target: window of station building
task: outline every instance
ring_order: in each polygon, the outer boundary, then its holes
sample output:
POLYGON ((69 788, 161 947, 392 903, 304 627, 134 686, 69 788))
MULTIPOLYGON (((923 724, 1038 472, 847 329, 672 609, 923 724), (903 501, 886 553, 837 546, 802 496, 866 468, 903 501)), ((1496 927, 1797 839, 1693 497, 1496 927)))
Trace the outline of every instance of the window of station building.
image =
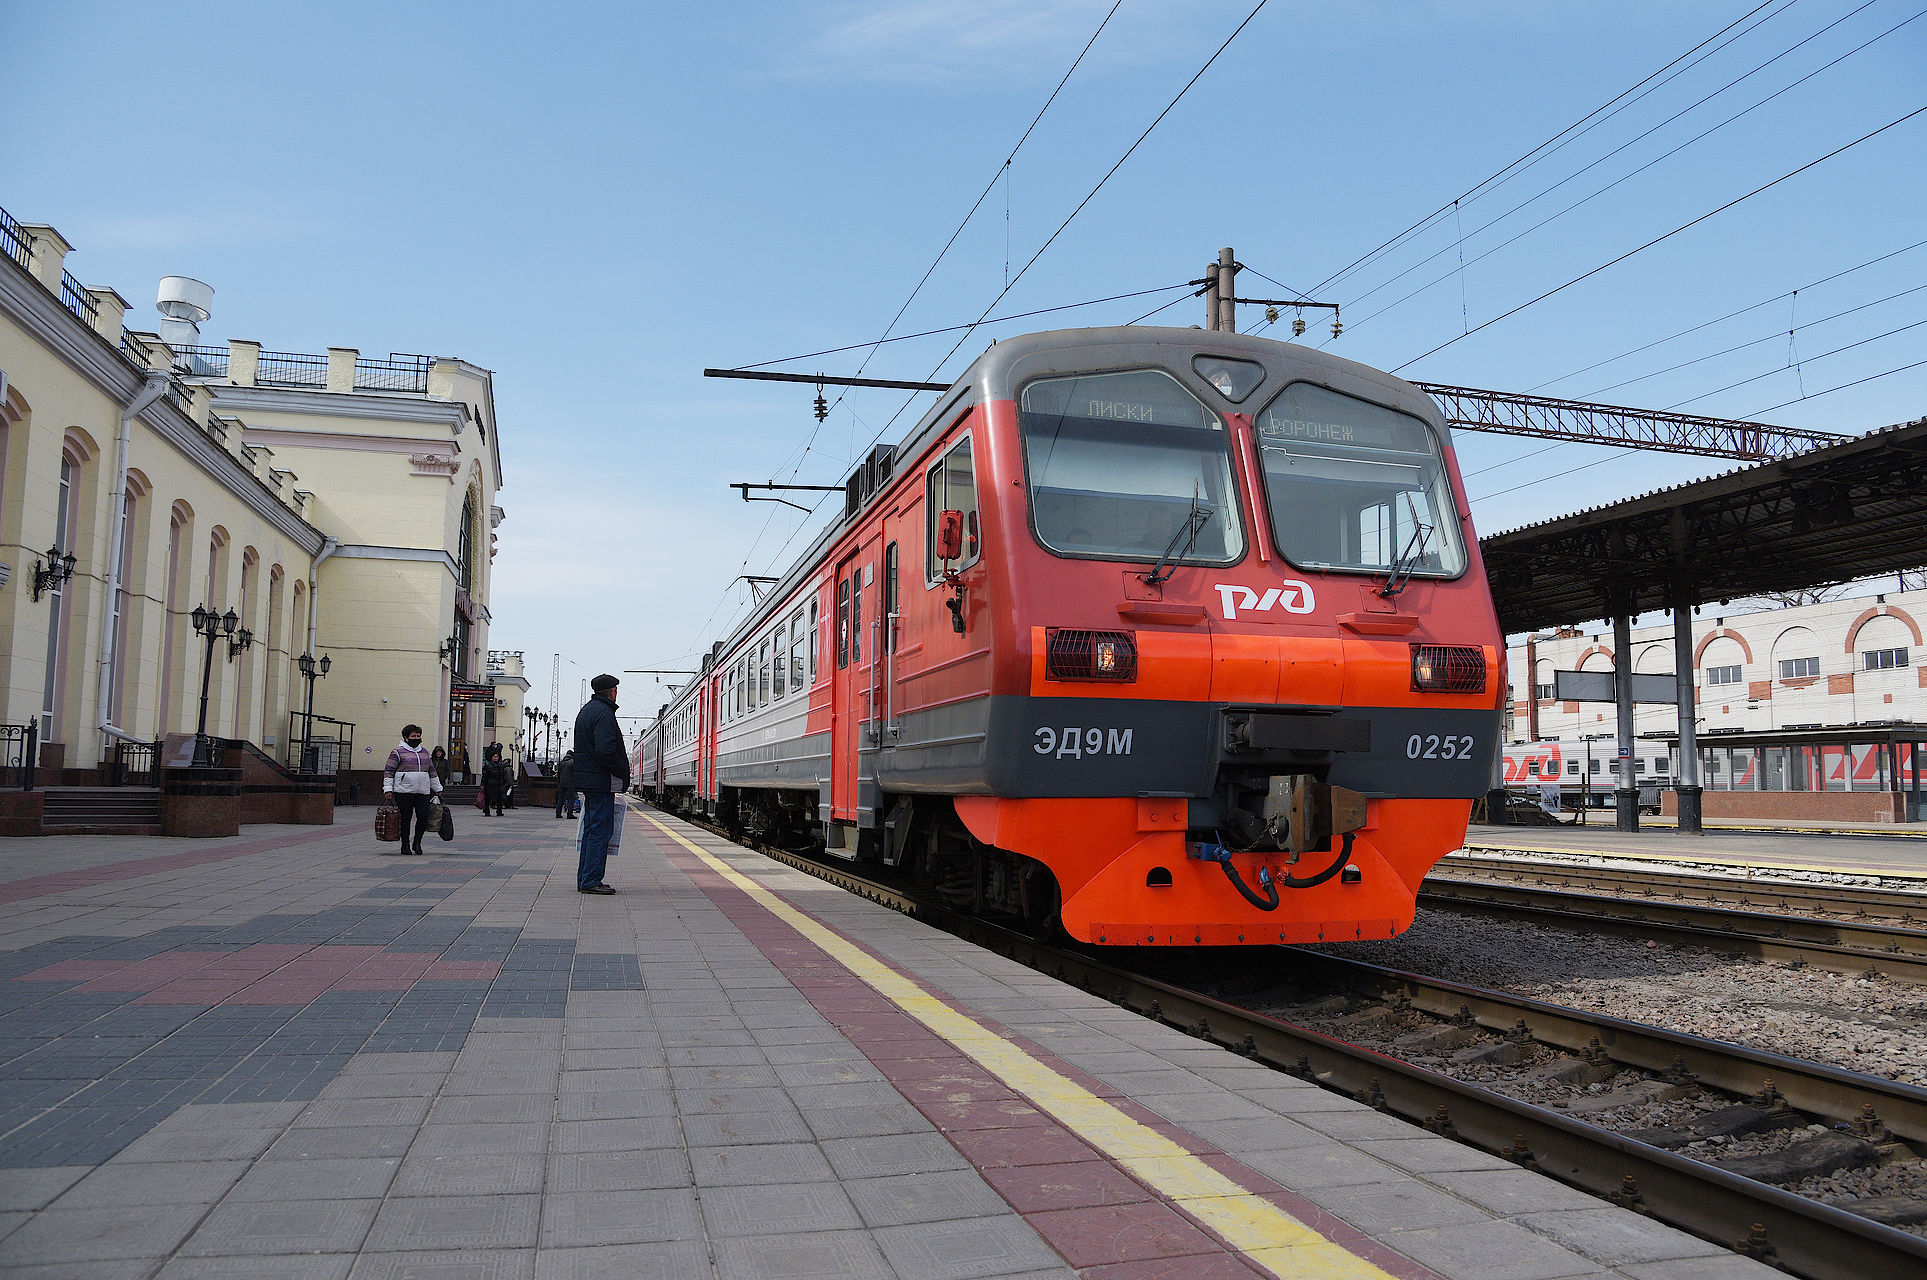
POLYGON ((1710 686, 1718 685, 1737 684, 1742 682, 1742 665, 1725 665, 1706 668, 1706 683, 1710 686))
POLYGON ((790 644, 790 681, 793 691, 803 691, 806 687, 805 661, 804 652, 807 637, 804 628, 804 610, 799 607, 791 616, 789 622, 790 644))
POLYGON ((966 436, 926 473, 926 551, 927 583, 934 584, 942 579, 943 565, 937 554, 937 525, 944 510, 957 510, 964 516, 962 554, 952 567, 961 569, 975 563, 980 556, 981 542, 977 494, 970 436, 966 436))
POLYGON ((1157 369, 1043 379, 1030 383, 1021 391, 1019 412, 1034 535, 1045 548, 1061 556, 1156 562, 1169 551, 1174 564, 1229 565, 1244 555, 1242 516, 1232 476, 1229 437, 1220 418, 1172 376, 1157 369))
POLYGON ((1304 381, 1286 386, 1259 415, 1255 424, 1272 524, 1280 552, 1299 567, 1445 578, 1457 577, 1468 565, 1455 500, 1445 470, 1441 445, 1430 427, 1418 418, 1304 381))
POLYGON ((1782 681, 1804 678, 1811 678, 1819 676, 1819 665, 1817 656, 1781 660, 1779 664, 1780 677, 1782 681))
POLYGON ((1550 683, 1534 685, 1534 695, 1536 700, 1544 702, 1553 700, 1554 694, 1554 686, 1550 683))
POLYGON ((787 677, 786 644, 786 624, 779 623, 773 635, 772 644, 774 657, 773 680, 773 697, 780 700, 786 695, 788 683, 787 677))
POLYGON ((1905 647, 1862 651, 1863 670, 1871 671, 1907 667, 1909 663, 1909 650, 1905 647))

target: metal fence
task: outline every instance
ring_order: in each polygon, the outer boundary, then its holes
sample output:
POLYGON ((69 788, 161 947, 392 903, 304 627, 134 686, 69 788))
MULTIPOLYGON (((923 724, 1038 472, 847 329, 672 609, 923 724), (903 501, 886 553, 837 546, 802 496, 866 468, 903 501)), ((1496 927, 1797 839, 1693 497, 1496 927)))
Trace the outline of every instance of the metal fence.
POLYGON ((208 376, 226 378, 229 368, 230 348, 222 346, 189 345, 177 349, 175 371, 192 376, 208 376))
POLYGON ((0 209, 0 247, 23 268, 30 268, 31 242, 21 226, 4 209, 0 209))
POLYGON ((148 355, 146 345, 138 339, 128 330, 123 328, 120 339, 120 351, 135 365, 145 369, 148 364, 148 355))
POLYGON ((63 270, 61 283, 60 298, 64 306, 78 318, 91 325, 97 321, 98 306, 94 299, 87 294, 83 286, 69 273, 63 270))
POLYGON ((159 784, 158 764, 162 752, 163 742, 129 742, 116 740, 110 757, 102 767, 102 783, 106 786, 130 786, 153 787, 159 784))
POLYGON ((257 385, 326 388, 329 358, 323 354, 261 351, 255 380, 257 385))
POLYGON ((0 786, 17 786, 22 790, 33 790, 37 763, 39 722, 35 719, 24 725, 0 724, 0 786))
POLYGON ((289 767, 298 773, 322 776, 338 776, 352 765, 355 724, 316 714, 295 711, 290 713, 290 731, 288 737, 289 767))
POLYGON ((354 386, 356 390, 378 390, 426 393, 430 358, 424 355, 392 353, 388 360, 358 359, 355 373, 354 386))

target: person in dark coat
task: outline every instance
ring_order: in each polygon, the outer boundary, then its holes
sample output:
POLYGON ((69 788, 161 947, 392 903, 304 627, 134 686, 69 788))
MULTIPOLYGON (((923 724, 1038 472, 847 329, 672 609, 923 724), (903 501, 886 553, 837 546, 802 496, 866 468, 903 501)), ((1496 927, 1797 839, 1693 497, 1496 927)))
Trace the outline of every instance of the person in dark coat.
POLYGON ((434 769, 440 781, 445 787, 449 780, 450 769, 447 754, 444 748, 436 745, 431 754, 431 758, 434 764, 434 769))
POLYGON ((608 842, 613 828, 614 808, 618 797, 629 788, 630 765, 617 718, 618 677, 604 673, 591 680, 593 696, 576 715, 573 739, 573 787, 583 794, 583 810, 578 873, 578 892, 611 895, 616 891, 604 882, 608 842))
POLYGON ((556 818, 576 817, 578 812, 576 793, 573 782, 574 752, 570 751, 565 753, 557 767, 556 810, 556 818))
POLYGON ((495 816, 502 816, 512 778, 511 769, 504 759, 501 744, 495 743, 488 747, 482 771, 482 783, 485 802, 484 811, 485 815, 492 811, 495 816))

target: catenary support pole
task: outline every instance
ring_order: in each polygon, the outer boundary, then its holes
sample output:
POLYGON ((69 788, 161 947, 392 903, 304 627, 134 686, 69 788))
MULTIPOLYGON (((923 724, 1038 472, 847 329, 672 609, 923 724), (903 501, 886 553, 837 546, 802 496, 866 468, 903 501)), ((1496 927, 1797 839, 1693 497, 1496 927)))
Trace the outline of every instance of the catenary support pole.
POLYGON ((1236 277, 1238 269, 1233 248, 1225 247, 1220 250, 1218 268, 1218 322, 1215 327, 1221 332, 1236 332, 1236 277))
POLYGON ((1218 327, 1220 310, 1219 302, 1220 294, 1220 270, 1218 264, 1214 262, 1207 266, 1205 278, 1206 282, 1205 293, 1206 329, 1215 331, 1218 327))
POLYGON ((1639 793, 1633 767, 1634 731, 1634 704, 1632 686, 1632 665, 1631 618, 1628 606, 1622 604, 1616 608, 1613 620, 1617 733, 1617 775, 1615 784, 1616 826, 1619 831, 1633 832, 1638 830, 1639 793))

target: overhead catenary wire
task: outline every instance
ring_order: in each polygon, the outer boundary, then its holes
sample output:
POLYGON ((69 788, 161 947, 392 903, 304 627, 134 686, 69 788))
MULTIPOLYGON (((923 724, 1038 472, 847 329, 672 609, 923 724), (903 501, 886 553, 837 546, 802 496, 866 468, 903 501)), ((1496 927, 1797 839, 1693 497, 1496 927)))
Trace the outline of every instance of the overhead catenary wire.
MULTIPOLYGON (((1350 322, 1353 329, 1398 307, 1507 248, 1765 106, 1927 14, 1925 8, 1809 72, 1521 230, 1371 312, 1350 322)), ((1749 71, 1709 95, 1474 229, 1474 237, 1594 168, 1734 86, 1876 2, 1869 0, 1864 5, 1749 71)), ((1346 303, 1351 307, 1453 250, 1449 244, 1397 273, 1346 303)))
MULTIPOLYGON (((1671 70, 1773 4, 1775 0, 1765 0, 1657 70, 1478 182, 1461 194, 1316 284, 1311 292, 1323 291, 1402 243, 1463 202, 1470 202, 1490 188, 1496 188, 1515 170, 1521 170, 1543 152, 1549 156, 1570 133, 1574 140, 1583 133, 1583 126, 1596 117, 1610 118, 1602 114, 1624 101, 1629 105, 1638 91, 1654 82, 1671 70)), ((1791 5, 1792 0, 1749 30, 1753 30, 1791 5)), ((1747 34, 1744 30, 1733 38, 1747 34)))
POLYGON ((1927 112, 1927 105, 1915 109, 1866 134, 1757 187, 1660 235, 1491 318, 1394 367, 1391 371, 1396 373, 1467 338, 1507 319, 1680 234, 1927 112))

